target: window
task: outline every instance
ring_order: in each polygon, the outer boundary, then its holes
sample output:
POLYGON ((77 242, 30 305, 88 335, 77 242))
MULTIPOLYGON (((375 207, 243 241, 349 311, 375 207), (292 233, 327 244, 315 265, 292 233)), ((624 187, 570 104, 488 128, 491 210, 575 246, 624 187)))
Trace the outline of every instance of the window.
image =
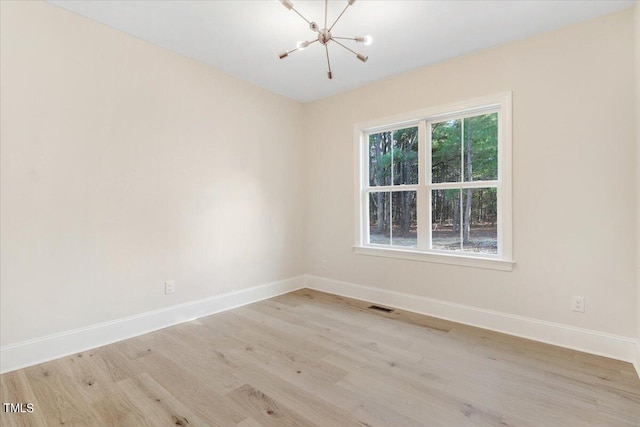
POLYGON ((511 242, 511 93, 506 93, 444 107, 356 126, 356 149, 358 164, 356 214, 358 227, 355 247, 356 253, 510 270, 512 265, 511 242))

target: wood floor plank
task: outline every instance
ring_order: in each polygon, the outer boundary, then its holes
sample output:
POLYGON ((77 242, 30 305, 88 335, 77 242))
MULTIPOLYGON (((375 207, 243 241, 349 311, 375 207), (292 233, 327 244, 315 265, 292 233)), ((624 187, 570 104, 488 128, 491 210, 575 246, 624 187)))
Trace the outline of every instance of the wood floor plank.
POLYGON ((146 414, 138 405, 138 403, 131 400, 116 387, 113 394, 100 400, 96 401, 92 404, 92 408, 103 426, 124 427, 155 427, 150 422, 146 414))
POLYGON ((568 427, 640 427, 640 380, 631 364, 396 309, 388 313, 370 309, 371 303, 304 289, 267 300, 0 376, 0 390, 3 402, 34 402, 34 414, 0 413, 1 426, 160 426, 267 427, 276 426, 368 427, 469 426, 568 427))
POLYGON ((207 385, 207 389, 223 395, 241 385, 232 375, 233 370, 237 368, 225 357, 224 353, 203 345, 202 342, 186 334, 176 334, 169 330, 164 330, 149 336, 144 346, 149 348, 153 354, 145 358, 140 358, 138 363, 147 367, 148 372, 155 372, 157 376, 161 376, 165 365, 171 361, 173 366, 180 370, 181 374, 185 375, 184 370, 188 371, 189 375, 198 378, 207 385), (156 363, 156 359, 161 360, 156 363))
POLYGON ((270 396, 252 386, 247 384, 228 394, 228 398, 249 414, 260 423, 267 427, 272 426, 276 427, 281 426, 301 427, 308 426, 318 426, 309 421, 293 410, 277 401, 270 396))
POLYGON ((108 345, 93 350, 95 361, 106 375, 115 383, 126 379, 135 377, 139 373, 134 370, 133 364, 130 363, 128 358, 124 356, 121 352, 117 351, 115 345, 108 345))
POLYGON ((334 383, 346 375, 347 371, 329 363, 319 358, 308 358, 295 353, 284 354, 271 352, 269 348, 266 348, 258 344, 254 344, 248 346, 243 349, 227 353, 229 358, 236 365, 246 366, 247 362, 259 363, 266 369, 273 369, 276 367, 281 367, 281 371, 293 374, 298 378, 305 378, 310 377, 323 382, 334 383))
POLYGON ((189 401, 183 397, 184 402, 176 398, 174 394, 164 388, 145 372, 135 377, 121 381, 118 385, 122 393, 131 401, 136 402, 137 406, 143 410, 150 425, 158 426, 181 425, 179 426, 190 425, 203 426, 210 425, 224 425, 222 424, 214 424, 201 418, 188 406, 189 401))
POLYGON ((384 405, 374 401, 365 401, 356 408, 352 413, 360 422, 363 426, 374 427, 385 427, 389 426, 398 427, 423 427, 426 425, 396 411, 389 406, 384 405))
POLYGON ((261 368, 246 367, 237 374, 250 382, 252 386, 258 388, 288 407, 293 409, 310 423, 316 425, 324 427, 359 427, 362 425, 348 411, 344 410, 338 405, 329 403, 318 396, 317 392, 311 393, 283 379, 278 375, 273 375, 261 368))
POLYGON ((320 375, 325 369, 315 373, 311 364, 303 364, 299 365, 286 359, 277 357, 267 358, 254 348, 242 353, 234 354, 230 356, 243 361, 244 369, 236 374, 248 382, 253 384, 247 376, 247 371, 251 375, 255 375, 255 380, 261 380, 259 386, 279 384, 291 393, 299 393, 306 394, 305 390, 313 390, 313 401, 320 400, 347 413, 351 412, 362 403, 362 397, 336 386, 337 379, 320 375), (262 375, 256 374, 264 371, 262 375))
POLYGON ((225 313, 226 317, 222 322, 227 332, 237 338, 242 340, 246 343, 254 343, 286 357, 292 357, 292 355, 296 355, 307 358, 313 358, 329 352, 329 350, 315 343, 307 341, 301 346, 301 340, 294 335, 277 330, 269 326, 264 324, 233 313, 225 313))
POLYGON ((67 363, 65 358, 30 367, 24 370, 27 379, 39 404, 36 410, 44 415, 48 423, 56 425, 75 426, 88 426, 99 425, 99 419, 92 409, 86 403, 81 392, 75 383, 70 380, 63 365, 67 363))
POLYGON ((358 394, 367 394, 370 400, 378 404, 390 406, 395 410, 414 420, 428 425, 439 426, 472 424, 480 426, 496 426, 501 425, 502 413, 491 408, 478 405, 473 401, 461 399, 454 395, 447 394, 440 390, 434 390, 424 381, 417 380, 409 381, 380 373, 375 370, 366 368, 360 368, 346 376, 338 385, 358 394))
POLYGON ((207 421, 206 425, 223 426, 235 425, 243 420, 246 416, 229 408, 225 400, 220 394, 221 389, 225 391, 232 390, 231 386, 220 389, 214 372, 203 377, 191 370, 190 366, 180 364, 166 357, 159 352, 152 350, 151 354, 133 360, 139 371, 144 373, 167 392, 180 398, 180 402, 188 403, 190 410, 201 418, 207 421))
POLYGON ((262 424, 258 423, 255 419, 251 418, 244 419, 241 423, 237 424, 237 427, 264 427, 262 424))
POLYGON ((111 379, 108 374, 101 369, 98 363, 94 362, 94 356, 93 352, 83 352, 62 359, 60 365, 66 381, 70 382, 81 395, 85 403, 89 405, 109 397, 114 393, 115 384, 111 379))
POLYGON ((4 407, 0 411, 0 425, 9 427, 14 426, 32 426, 45 425, 46 421, 40 409, 40 405, 23 370, 12 372, 0 376, 0 401, 3 403, 20 403, 25 404, 32 403, 38 410, 31 413, 20 413, 18 414, 5 412, 4 407))

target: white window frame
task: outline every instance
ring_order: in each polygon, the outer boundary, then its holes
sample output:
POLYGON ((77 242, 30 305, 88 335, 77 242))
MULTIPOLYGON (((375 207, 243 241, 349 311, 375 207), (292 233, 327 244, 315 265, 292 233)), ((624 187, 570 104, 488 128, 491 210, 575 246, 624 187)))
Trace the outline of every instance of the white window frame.
POLYGON ((354 252, 359 254, 458 265, 507 271, 511 271, 514 264, 512 250, 512 94, 510 91, 446 105, 356 124, 354 128, 354 156, 356 163, 354 168, 355 192, 355 233, 354 252), (431 123, 449 119, 455 119, 494 112, 498 112, 498 180, 432 184, 431 179, 431 123), (449 188, 478 188, 493 187, 497 188, 497 199, 498 221, 497 226, 498 254, 489 254, 437 250, 429 248, 431 241, 431 205, 432 189, 449 188), (382 187, 369 187, 368 135, 376 132, 418 126, 418 136, 419 176, 417 185, 393 185, 382 187), (417 191, 417 233, 418 239, 417 248, 405 248, 398 246, 369 244, 369 194, 373 188, 377 190, 398 191, 417 191))

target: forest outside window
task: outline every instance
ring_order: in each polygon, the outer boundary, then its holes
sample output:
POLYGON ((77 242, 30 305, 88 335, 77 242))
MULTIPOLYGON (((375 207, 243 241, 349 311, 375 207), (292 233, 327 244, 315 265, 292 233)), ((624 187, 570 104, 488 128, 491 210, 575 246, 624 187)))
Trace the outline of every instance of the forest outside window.
POLYGON ((511 94, 507 93, 410 115, 399 120, 397 124, 380 122, 356 127, 359 193, 356 205, 359 228, 356 233, 356 253, 406 258, 507 270, 511 270, 511 94))

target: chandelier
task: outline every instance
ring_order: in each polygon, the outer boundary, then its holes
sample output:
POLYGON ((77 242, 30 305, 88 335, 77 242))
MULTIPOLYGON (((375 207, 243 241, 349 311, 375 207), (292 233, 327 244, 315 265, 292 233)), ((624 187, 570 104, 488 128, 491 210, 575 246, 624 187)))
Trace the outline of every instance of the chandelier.
POLYGON ((324 46, 326 54, 328 70, 327 73, 329 79, 332 79, 333 75, 330 62, 328 44, 333 42, 355 55, 360 61, 365 62, 368 60, 368 56, 358 53, 338 40, 349 40, 368 45, 372 42, 371 36, 342 37, 334 36, 331 32, 336 24, 344 14, 348 8, 354 4, 356 0, 347 0, 347 4, 331 26, 327 26, 328 10, 328 0, 325 0, 325 8, 324 27, 320 28, 316 22, 310 21, 306 18, 295 8, 290 0, 280 0, 284 7, 293 11, 309 24, 309 28, 317 34, 317 38, 310 41, 302 41, 297 43, 296 48, 280 53, 278 58, 283 59, 289 56, 293 52, 304 49, 314 43, 318 42, 324 46))

